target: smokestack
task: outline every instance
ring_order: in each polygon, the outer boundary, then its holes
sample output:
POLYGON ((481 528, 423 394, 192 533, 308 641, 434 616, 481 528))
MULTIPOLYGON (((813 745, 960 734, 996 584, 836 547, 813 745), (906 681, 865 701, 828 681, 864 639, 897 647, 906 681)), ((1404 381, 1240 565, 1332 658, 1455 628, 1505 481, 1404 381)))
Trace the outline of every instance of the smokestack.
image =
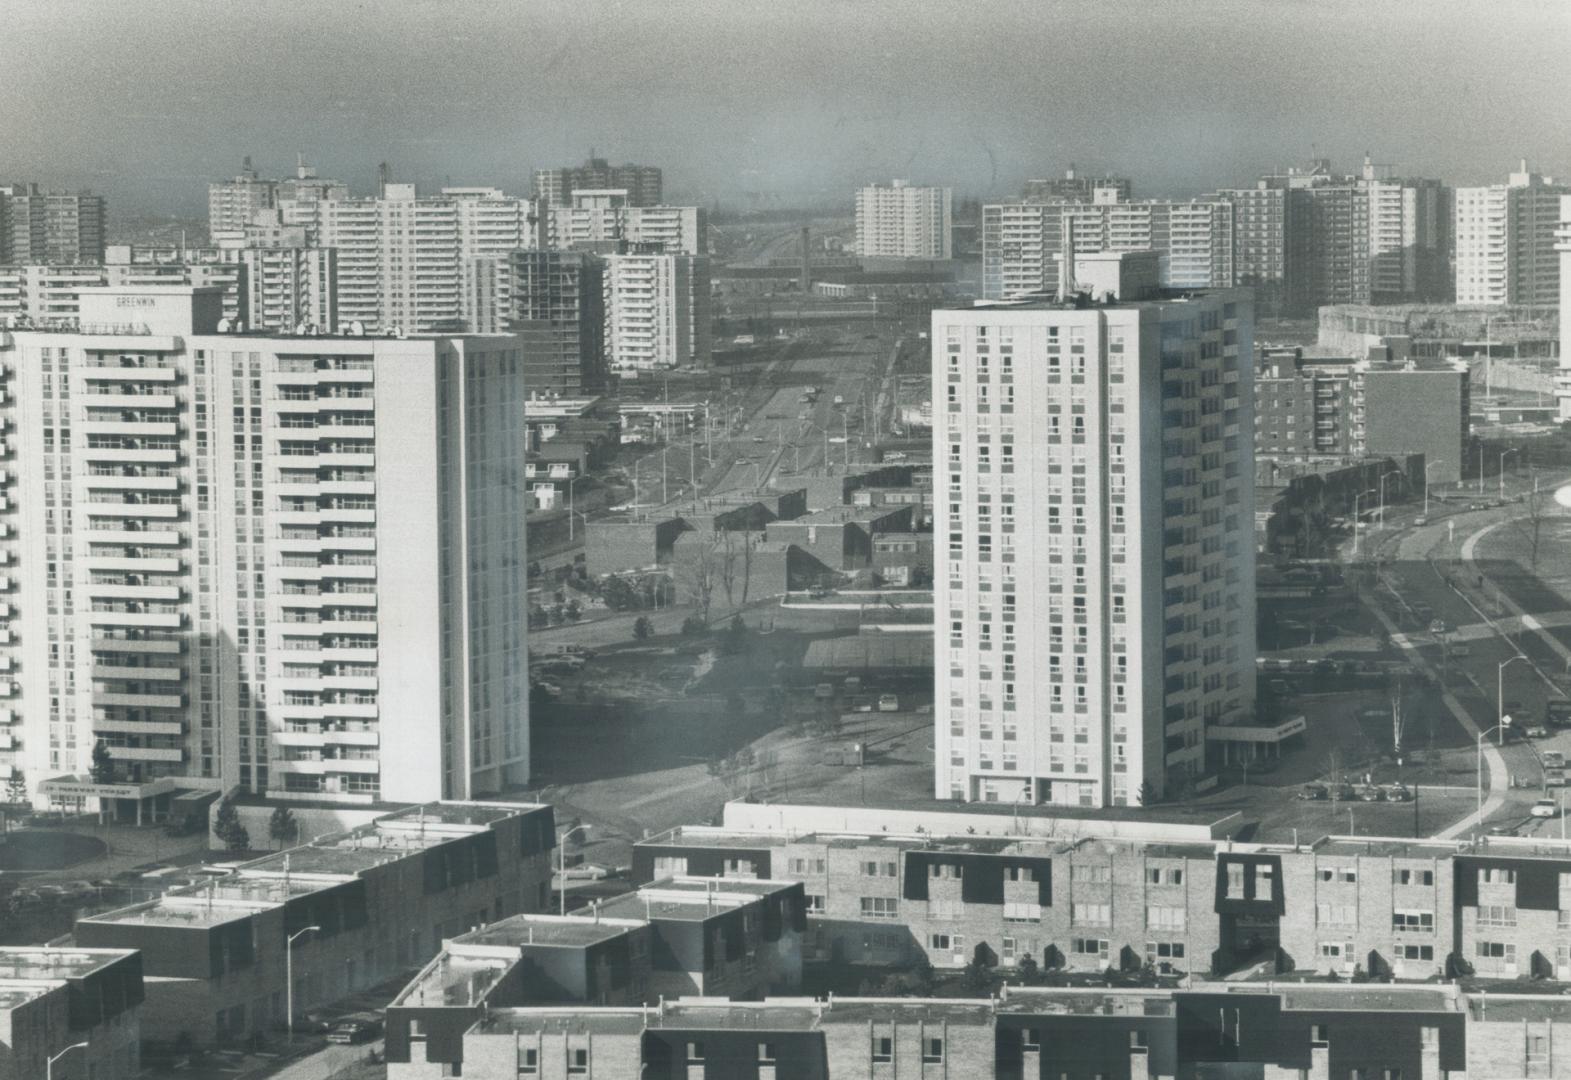
POLYGON ((801 228, 801 291, 805 294, 809 293, 811 289, 810 244, 810 229, 807 225, 801 228))

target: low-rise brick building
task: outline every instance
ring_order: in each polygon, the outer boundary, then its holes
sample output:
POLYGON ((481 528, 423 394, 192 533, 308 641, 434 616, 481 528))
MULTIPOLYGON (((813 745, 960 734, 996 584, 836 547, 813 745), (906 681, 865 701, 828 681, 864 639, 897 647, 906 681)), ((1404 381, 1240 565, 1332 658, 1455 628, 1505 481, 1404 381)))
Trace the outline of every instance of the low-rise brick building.
POLYGON ((142 957, 132 950, 34 946, 0 946, 0 1080, 39 1080, 49 1074, 61 1080, 133 1080, 140 1076, 141 1007, 144 997, 142 957), (58 1057, 51 1070, 48 1061, 58 1057))

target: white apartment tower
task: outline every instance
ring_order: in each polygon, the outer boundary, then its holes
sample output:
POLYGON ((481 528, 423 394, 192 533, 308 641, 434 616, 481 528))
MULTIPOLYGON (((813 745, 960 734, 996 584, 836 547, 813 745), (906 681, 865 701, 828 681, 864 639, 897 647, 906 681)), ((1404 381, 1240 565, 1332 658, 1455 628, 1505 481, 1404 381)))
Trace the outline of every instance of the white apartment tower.
POLYGON ((711 351, 709 270, 706 256, 655 254, 616 254, 605 256, 604 288, 606 357, 611 369, 652 369, 709 364, 711 351))
POLYGON ((1561 220, 1561 197, 1571 193, 1571 187, 1529 171, 1525 160, 1504 185, 1457 188, 1455 192, 1455 268, 1456 302, 1460 304, 1513 305, 1552 307, 1560 302, 1560 274, 1554 239, 1561 220))
POLYGON ((952 192, 950 188, 916 186, 898 178, 887 185, 877 184, 860 188, 857 193, 855 211, 857 251, 864 257, 879 257, 925 259, 947 259, 952 257, 952 192))
POLYGON ((597 190, 584 189, 572 193, 570 205, 546 207, 541 210, 547 226, 546 246, 558 250, 581 249, 605 252, 636 249, 657 250, 667 254, 701 255, 707 251, 705 215, 700 207, 631 205, 628 191, 619 189, 597 190))
MULTIPOLYGON (((1571 314, 1571 194, 1560 198, 1560 224, 1558 228, 1556 248, 1559 260, 1559 312, 1571 314)), ((1560 320, 1560 357, 1556 380, 1556 391, 1560 422, 1571 421, 1571 318, 1563 315, 1560 320)))
POLYGON ((1247 290, 1229 290, 1182 299, 1138 297, 1139 290, 1118 283, 1120 255, 1076 259, 1079 285, 1131 298, 1104 303, 1016 302, 932 313, 935 414, 936 629, 935 792, 938 798, 1086 806, 1137 805, 1170 791, 1176 777, 1205 769, 1207 727, 1251 715, 1254 703, 1252 312, 1247 290))
POLYGON ((430 333, 458 331, 488 333, 504 331, 511 302, 508 252, 534 246, 529 202, 489 188, 445 188, 435 197, 418 197, 413 184, 387 184, 378 198, 320 200, 298 206, 310 219, 305 225, 318 246, 338 249, 338 318, 344 326, 357 320, 370 330, 430 333))
POLYGON ((219 290, 165 286, 86 289, 73 330, 0 330, 0 360, 9 383, 0 410, 9 458, 0 549, 7 576, 0 641, 5 697, 0 734, 0 773, 21 773, 35 802, 78 805, 83 798, 146 800, 179 787, 348 803, 463 798, 522 784, 528 775, 522 387, 520 345, 514 336, 387 337, 222 333, 219 290), (111 786, 87 780, 96 743, 104 744, 116 772, 111 786))

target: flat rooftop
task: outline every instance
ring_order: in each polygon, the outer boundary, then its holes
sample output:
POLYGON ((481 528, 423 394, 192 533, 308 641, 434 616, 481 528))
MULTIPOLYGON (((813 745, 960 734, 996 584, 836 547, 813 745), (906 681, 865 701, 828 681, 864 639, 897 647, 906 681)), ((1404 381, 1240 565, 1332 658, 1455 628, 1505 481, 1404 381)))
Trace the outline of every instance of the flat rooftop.
POLYGON ((1481 1021, 1507 1023, 1550 1021, 1564 1022, 1571 1004, 1565 997, 1485 994, 1480 993, 1467 995, 1466 1008, 1470 1021, 1477 1022, 1481 1021))
POLYGON ((1010 987, 1008 996, 999 1003, 999 1012, 1031 1015, 1054 1014, 1120 1016, 1171 1016, 1174 1012, 1171 992, 1166 990, 1109 991, 1077 988, 1028 988, 1010 987))
POLYGON ((618 920, 586 918, 581 915, 560 916, 524 914, 503 919, 452 939, 454 946, 522 947, 526 946, 587 947, 615 939, 636 928, 642 923, 632 919, 618 920))
POLYGON ((1426 990, 1410 989, 1378 989, 1362 986, 1338 990, 1322 987, 1291 986, 1282 989, 1284 1009, 1300 1011, 1340 1010, 1366 1012, 1414 1011, 1435 1012, 1453 1012, 1457 1009, 1455 997, 1445 989, 1426 990))
POLYGON ((509 958, 456 955, 445 951, 421 971, 398 995, 391 1003, 393 1007, 414 1008, 458 1008, 478 1006, 504 977, 517 961, 509 958))
MULTIPOLYGON (((1313 848, 1318 855, 1359 855, 1416 859, 1449 858, 1457 853, 1456 843, 1428 842, 1421 839, 1383 838, 1360 839, 1339 837, 1329 837, 1313 848)), ((1571 853, 1562 853, 1562 858, 1571 853)))
POLYGON ((13 980, 24 981, 65 979, 82 977, 124 957, 130 950, 67 948, 32 946, 0 947, 0 984, 13 980))
POLYGON ((696 878, 692 879, 666 879, 650 883, 637 891, 613 898, 595 909, 579 909, 578 918, 590 917, 596 909, 601 916, 639 920, 663 919, 689 921, 702 921, 760 898, 791 888, 796 883, 740 879, 725 879, 715 888, 715 879, 696 878))
POLYGON ((95 923, 129 925, 157 925, 208 928, 220 925, 270 909, 277 904, 260 902, 226 901, 209 903, 205 897, 171 895, 121 909, 85 917, 82 921, 95 923))
POLYGON ((638 1008, 622 1010, 600 1009, 586 1009, 582 1006, 566 1009, 536 1009, 522 1008, 490 1010, 469 1032, 480 1035, 572 1034, 639 1035, 646 1027, 646 1018, 659 1010, 638 1008))
POLYGON ((992 1024, 993 1003, 983 1000, 961 999, 908 999, 902 1000, 880 999, 859 999, 851 1001, 836 1001, 824 1014, 824 1021, 861 1023, 882 1022, 910 1023, 937 1020, 981 1026, 992 1024))
MULTIPOLYGON (((1225 843, 1180 843, 1118 838, 1020 837, 966 836, 934 834, 902 834, 825 831, 801 834, 766 831, 733 830, 704 826, 677 826, 668 832, 637 842, 649 847, 668 846, 688 848, 741 849, 777 849, 792 844, 819 844, 840 849, 885 846, 896 849, 1041 857, 1067 854, 1077 851, 1140 851, 1153 858, 1213 858, 1225 843)), ((734 879, 724 879, 728 886, 734 879)))
POLYGON ((820 1008, 814 1004, 742 1003, 744 1002, 687 1005, 678 1001, 667 1006, 663 1013, 650 1018, 650 1027, 702 1030, 806 1031, 817 1029, 820 1019, 820 1008))

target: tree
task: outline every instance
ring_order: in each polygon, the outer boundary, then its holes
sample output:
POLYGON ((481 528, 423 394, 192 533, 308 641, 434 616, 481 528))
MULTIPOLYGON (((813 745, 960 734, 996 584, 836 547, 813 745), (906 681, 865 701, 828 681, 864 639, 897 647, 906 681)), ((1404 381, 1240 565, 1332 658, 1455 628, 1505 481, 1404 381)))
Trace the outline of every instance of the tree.
POLYGON ((213 833, 229 852, 249 850, 250 840, 248 831, 240 820, 238 812, 232 801, 226 798, 219 805, 215 814, 213 833))
POLYGON ((115 782, 116 776, 115 764, 110 756, 108 748, 104 741, 98 740, 95 744, 92 753, 90 769, 90 775, 93 782, 99 784, 110 784, 115 782))
POLYGON ((1028 953, 1019 959, 1018 970, 1023 982, 1028 985, 1032 984, 1039 975, 1039 965, 1033 954, 1028 953))
POLYGON ((707 625, 715 587, 720 576, 720 560, 717 548, 717 534, 711 533, 708 538, 699 538, 689 543, 682 544, 678 567, 681 584, 689 600, 698 610, 702 623, 707 625))
POLYGON ((651 637, 653 633, 653 629, 651 621, 647 616, 639 616, 633 625, 633 635, 636 640, 643 641, 651 637))
POLYGON ((1541 544, 1543 527, 1545 520, 1545 500, 1539 489, 1536 479, 1533 488, 1524 497, 1521 513, 1512 516, 1511 520, 1513 525, 1526 540, 1529 546, 1530 568, 1536 570, 1541 544))
POLYGON ((6 789, 7 801, 13 804, 26 804, 28 800, 28 790, 24 773, 20 770, 14 770, 8 780, 6 789))
POLYGON ((269 821, 269 836, 281 847, 296 840, 299 832, 299 826, 290 809, 286 806, 279 806, 273 812, 269 821))
POLYGON ((1406 719, 1404 707, 1404 686, 1400 676, 1393 676, 1388 689, 1392 719, 1393 753, 1400 757, 1403 750, 1403 738, 1406 719))
POLYGON ((1157 801, 1157 796, 1154 787, 1149 780, 1145 780, 1141 784, 1136 793, 1136 798, 1139 805, 1144 806, 1149 806, 1154 805, 1157 801))

